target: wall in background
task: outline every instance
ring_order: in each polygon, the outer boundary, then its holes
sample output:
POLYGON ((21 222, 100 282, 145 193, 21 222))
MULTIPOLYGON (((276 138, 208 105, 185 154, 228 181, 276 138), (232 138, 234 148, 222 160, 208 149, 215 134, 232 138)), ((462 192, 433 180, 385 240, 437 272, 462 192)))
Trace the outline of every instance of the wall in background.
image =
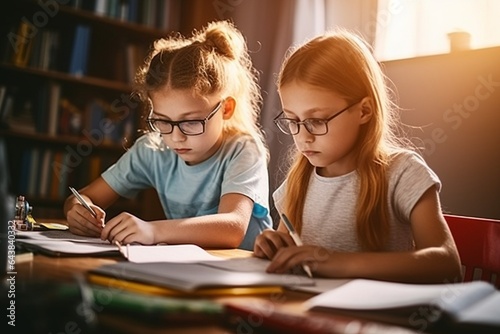
POLYGON ((441 198, 443 210, 450 213, 500 219, 500 47, 472 50, 441 55, 391 61, 383 63, 385 72, 397 88, 399 104, 403 109, 401 118, 404 124, 414 127, 409 133, 423 148, 422 154, 429 165, 438 175, 442 182, 441 198))

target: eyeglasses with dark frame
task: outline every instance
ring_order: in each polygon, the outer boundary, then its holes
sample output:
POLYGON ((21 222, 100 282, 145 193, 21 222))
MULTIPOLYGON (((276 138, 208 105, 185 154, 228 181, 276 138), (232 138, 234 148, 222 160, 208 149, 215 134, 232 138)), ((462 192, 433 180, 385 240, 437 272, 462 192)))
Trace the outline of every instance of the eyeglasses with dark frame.
POLYGON ((150 111, 150 114, 146 121, 148 125, 152 131, 157 132, 161 134, 171 134, 176 125, 184 135, 191 136, 202 135, 205 131, 207 121, 211 119, 219 110, 223 104, 224 100, 221 100, 215 107, 204 119, 187 120, 177 121, 172 121, 160 118, 151 118, 153 110, 150 111))
POLYGON ((349 109, 361 101, 361 100, 349 105, 332 116, 328 118, 324 119, 316 118, 309 118, 302 121, 298 121, 290 118, 280 117, 284 113, 283 111, 277 116, 273 120, 276 126, 284 133, 288 135, 295 135, 299 133, 300 129, 300 125, 303 125, 310 134, 318 136, 324 135, 328 133, 328 122, 329 122, 349 109))

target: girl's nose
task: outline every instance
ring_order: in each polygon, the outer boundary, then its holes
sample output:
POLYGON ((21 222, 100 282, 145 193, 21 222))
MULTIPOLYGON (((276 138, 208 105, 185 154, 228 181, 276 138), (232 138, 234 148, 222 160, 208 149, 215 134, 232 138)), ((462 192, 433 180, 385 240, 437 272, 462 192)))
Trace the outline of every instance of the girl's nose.
POLYGON ((185 141, 187 136, 180 130, 178 126, 174 126, 173 129, 172 133, 170 134, 172 141, 176 142, 180 142, 185 141))
POLYGON ((309 143, 314 141, 315 136, 310 133, 304 126, 302 126, 298 134, 294 135, 294 139, 299 142, 305 142, 309 143))

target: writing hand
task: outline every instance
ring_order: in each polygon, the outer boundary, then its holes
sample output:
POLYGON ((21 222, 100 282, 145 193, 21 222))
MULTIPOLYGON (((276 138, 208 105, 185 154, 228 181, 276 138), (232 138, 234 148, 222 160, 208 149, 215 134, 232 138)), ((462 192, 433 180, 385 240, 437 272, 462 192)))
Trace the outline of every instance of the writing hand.
POLYGON ((117 242, 121 244, 139 243, 142 244, 155 244, 155 236, 154 223, 144 221, 129 213, 123 212, 108 221, 100 234, 101 239, 108 240, 113 244, 117 242))
POLYGON ((91 204, 91 206, 96 215, 95 217, 85 208, 79 203, 75 203, 68 211, 66 217, 69 227, 70 232, 79 235, 95 237, 99 237, 101 233, 105 219, 105 212, 99 207, 91 204))
POLYGON ((284 247, 295 245, 293 240, 288 233, 268 229, 262 232, 256 239, 254 246, 254 255, 258 257, 263 258, 273 259, 278 250, 284 247))

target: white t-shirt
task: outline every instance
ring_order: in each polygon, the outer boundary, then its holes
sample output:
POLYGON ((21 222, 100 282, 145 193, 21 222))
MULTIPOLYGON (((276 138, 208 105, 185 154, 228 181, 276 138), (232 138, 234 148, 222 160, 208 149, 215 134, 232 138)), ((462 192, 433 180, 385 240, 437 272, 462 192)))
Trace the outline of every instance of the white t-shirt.
MULTIPOLYGON (((314 172, 311 176, 305 200, 301 238, 305 244, 318 245, 332 250, 348 252, 356 252, 361 251, 356 234, 356 208, 359 191, 359 179, 356 170, 345 175, 337 177, 323 177, 314 172)), ((438 177, 418 154, 409 151, 400 154, 392 161, 387 173, 388 183, 388 196, 390 220, 390 235, 387 250, 392 251, 399 251, 410 250, 414 248, 414 241, 410 223, 410 215, 413 208, 425 191, 434 185, 440 190, 441 184, 438 177)), ((281 213, 283 209, 286 181, 272 194, 277 211, 281 213)))

